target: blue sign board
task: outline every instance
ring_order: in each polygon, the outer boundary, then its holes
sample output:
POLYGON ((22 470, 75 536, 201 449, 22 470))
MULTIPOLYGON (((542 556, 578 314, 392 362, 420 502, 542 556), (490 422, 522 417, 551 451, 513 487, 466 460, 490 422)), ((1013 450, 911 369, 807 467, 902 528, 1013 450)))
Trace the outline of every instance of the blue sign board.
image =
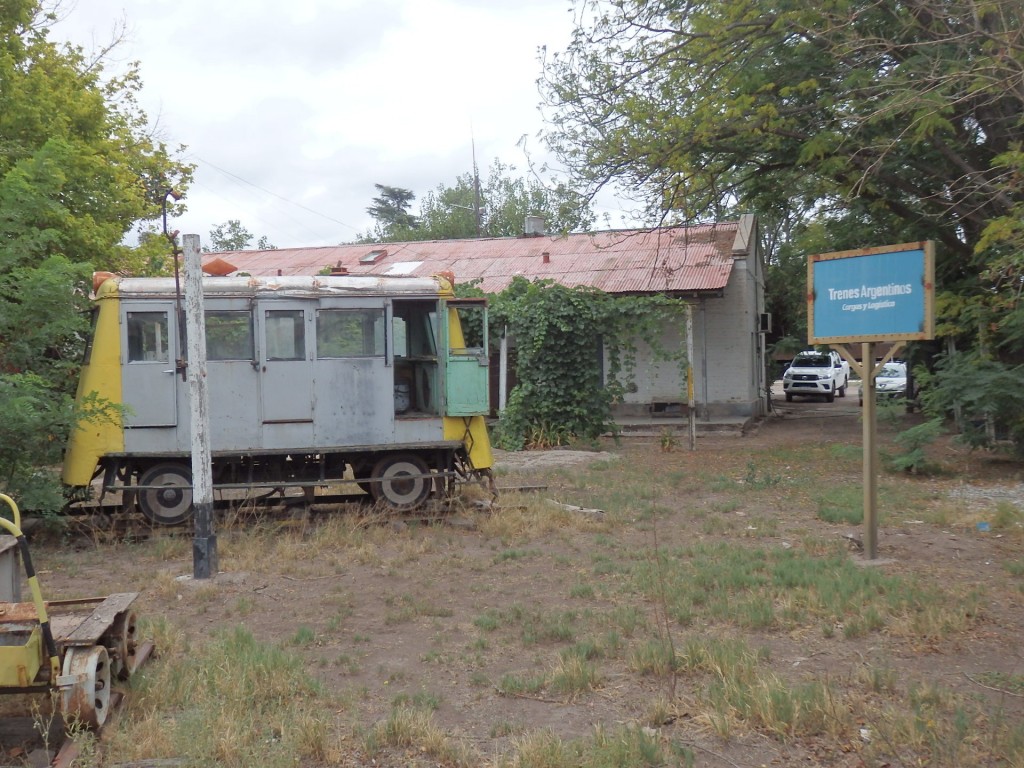
POLYGON ((884 340, 916 340, 933 338, 933 316, 934 270, 933 243, 927 242, 818 255, 810 257, 808 268, 808 336, 811 344, 884 340))

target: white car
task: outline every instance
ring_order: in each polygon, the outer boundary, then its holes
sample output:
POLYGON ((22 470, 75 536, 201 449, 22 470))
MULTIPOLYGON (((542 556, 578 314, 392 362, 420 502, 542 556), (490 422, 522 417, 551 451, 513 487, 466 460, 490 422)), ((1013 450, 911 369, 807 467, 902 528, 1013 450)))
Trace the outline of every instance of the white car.
POLYGON ((785 372, 783 378, 783 385, 786 402, 791 402, 794 396, 812 396, 823 397, 829 402, 833 402, 837 394, 841 397, 845 397, 849 376, 849 364, 836 351, 822 352, 809 350, 797 354, 790 366, 785 372))
MULTIPOLYGON (((905 362, 892 361, 885 364, 876 376, 875 381, 876 399, 895 399, 907 396, 907 369, 905 362)), ((863 407, 865 385, 863 381, 860 386, 859 403, 863 407)))

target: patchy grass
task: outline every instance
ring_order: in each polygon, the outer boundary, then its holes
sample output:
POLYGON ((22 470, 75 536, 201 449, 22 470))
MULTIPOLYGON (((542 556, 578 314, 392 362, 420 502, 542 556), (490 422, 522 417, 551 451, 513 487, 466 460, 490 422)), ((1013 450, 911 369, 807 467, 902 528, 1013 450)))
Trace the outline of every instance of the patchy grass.
POLYGON ((153 627, 165 661, 139 671, 132 693, 133 704, 110 733, 109 752, 121 761, 153 757, 182 758, 197 766, 292 766, 297 758, 313 761, 328 759, 334 750, 332 730, 321 712, 330 705, 321 685, 309 674, 301 658, 280 647, 259 642, 242 627, 225 630, 207 643, 194 646, 164 623, 153 627))
MULTIPOLYGON (((769 754, 791 763, 828 764, 843 757, 868 765, 1024 766, 1023 683, 1016 654, 1024 589, 1024 538, 1020 508, 1005 501, 967 508, 948 492, 959 484, 987 482, 972 475, 985 459, 953 452, 942 473, 926 479, 899 474, 880 477, 882 554, 893 559, 868 568, 836 533, 861 524, 859 427, 853 415, 849 441, 810 420, 798 440, 773 434, 701 444, 697 452, 627 442, 621 460, 549 471, 528 480, 549 487, 546 494, 508 494, 488 513, 460 511, 465 525, 451 527, 407 520, 399 527, 378 513, 321 515, 300 524, 264 521, 221 531, 221 566, 235 581, 183 584, 192 557, 189 539, 165 533, 137 545, 91 539, 79 552, 65 546, 39 554, 47 596, 138 590, 147 635, 155 635, 161 653, 135 679, 120 716, 99 741, 80 733, 90 766, 172 761, 195 766, 373 765, 587 768, 699 765, 710 761, 759 766, 769 754), (605 511, 594 517, 548 503, 547 499, 605 511), (991 523, 991 536, 975 531, 980 519, 991 523)), ((990 471, 989 483, 1009 476, 1003 463, 990 471)))

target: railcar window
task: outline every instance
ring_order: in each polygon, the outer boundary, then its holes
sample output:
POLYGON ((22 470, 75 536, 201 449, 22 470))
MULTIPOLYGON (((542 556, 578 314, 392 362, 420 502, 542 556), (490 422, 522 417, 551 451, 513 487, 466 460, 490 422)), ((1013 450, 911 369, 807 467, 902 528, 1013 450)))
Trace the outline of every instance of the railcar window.
POLYGON ((398 316, 394 316, 392 326, 392 342, 394 351, 393 353, 395 358, 407 357, 409 354, 408 350, 409 346, 408 342, 407 325, 406 320, 398 316))
POLYGON ((436 302, 418 301, 394 301, 392 333, 394 337, 394 353, 396 357, 430 358, 436 356, 437 352, 436 340, 438 319, 436 302))
POLYGON ((210 310, 205 313, 207 353, 208 360, 252 360, 254 347, 251 314, 247 311, 210 310))
POLYGON ((380 356, 385 355, 384 326, 384 313, 382 309, 344 310, 317 310, 316 320, 317 358, 329 358, 380 356))
POLYGON ((437 311, 431 311, 412 318, 409 334, 410 355, 415 356, 435 356, 437 352, 436 339, 437 335, 437 311))
POLYGON ((483 351, 484 341, 484 324, 486 316, 483 305, 463 305, 459 306, 450 306, 457 318, 462 337, 462 344, 458 344, 458 335, 455 331, 456 324, 450 316, 451 347, 450 352, 454 355, 468 355, 477 356, 483 351))
POLYGON ((127 312, 128 362, 169 362, 168 331, 168 320, 166 312, 127 312))
POLYGON ((266 350, 267 360, 305 360, 304 315, 303 309, 298 310, 267 310, 265 316, 266 350))

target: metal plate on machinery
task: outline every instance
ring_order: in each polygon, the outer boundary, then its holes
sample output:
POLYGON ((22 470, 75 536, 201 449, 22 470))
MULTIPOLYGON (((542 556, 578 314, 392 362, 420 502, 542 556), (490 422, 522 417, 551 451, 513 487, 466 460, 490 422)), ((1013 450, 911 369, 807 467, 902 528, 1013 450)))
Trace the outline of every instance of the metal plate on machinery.
POLYGON ((129 609, 132 604, 138 597, 138 593, 117 593, 109 596, 99 605, 92 612, 81 624, 61 641, 67 646, 87 646, 94 645, 102 635, 106 631, 112 626, 117 615, 129 609))

